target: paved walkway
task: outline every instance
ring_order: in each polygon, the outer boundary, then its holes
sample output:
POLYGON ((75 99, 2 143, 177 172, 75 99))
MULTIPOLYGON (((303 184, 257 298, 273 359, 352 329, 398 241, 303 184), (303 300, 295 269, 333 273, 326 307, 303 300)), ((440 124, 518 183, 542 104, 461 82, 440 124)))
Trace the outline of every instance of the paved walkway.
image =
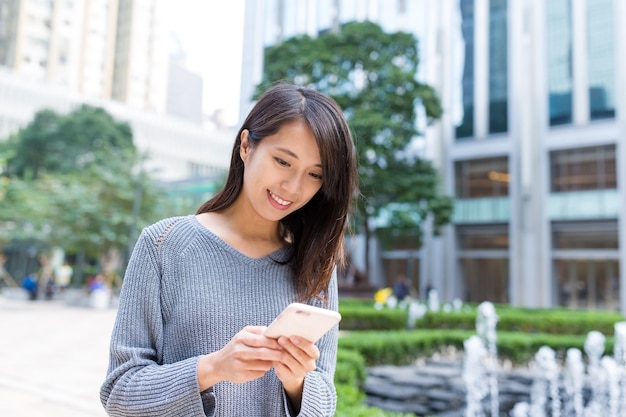
POLYGON ((0 295, 0 416, 15 417, 107 417, 99 401, 99 388, 105 376, 108 360, 108 346, 116 312, 115 308, 97 309, 80 306, 71 306, 62 301, 56 301, 11 299, 0 295))

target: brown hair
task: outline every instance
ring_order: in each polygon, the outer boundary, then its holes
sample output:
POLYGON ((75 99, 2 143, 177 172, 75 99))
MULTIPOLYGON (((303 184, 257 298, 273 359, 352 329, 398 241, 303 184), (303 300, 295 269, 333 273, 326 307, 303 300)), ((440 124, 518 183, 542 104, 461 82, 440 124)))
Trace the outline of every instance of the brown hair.
POLYGON ((277 132, 283 124, 295 120, 302 120, 308 125, 316 139, 323 167, 323 183, 320 189, 306 205, 282 219, 283 237, 293 243, 294 253, 289 263, 294 273, 296 287, 301 301, 314 297, 326 298, 328 287, 334 268, 344 261, 344 235, 348 227, 348 218, 357 190, 358 181, 356 156, 352 136, 341 109, 334 100, 315 90, 288 84, 278 84, 267 90, 259 99, 249 114, 238 132, 233 148, 228 178, 223 189, 211 199, 199 207, 197 214, 222 210, 231 206, 243 188, 244 165, 240 155, 241 133, 246 128, 249 132, 250 143, 253 148, 264 138, 277 132))

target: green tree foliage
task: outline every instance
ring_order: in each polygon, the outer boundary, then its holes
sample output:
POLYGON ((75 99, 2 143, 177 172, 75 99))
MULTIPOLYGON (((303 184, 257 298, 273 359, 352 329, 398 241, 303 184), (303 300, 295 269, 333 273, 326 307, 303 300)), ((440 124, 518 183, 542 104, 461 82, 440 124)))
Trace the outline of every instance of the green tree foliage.
POLYGON ((116 121, 103 109, 86 105, 82 105, 67 115, 62 115, 48 109, 40 111, 35 115, 34 120, 21 130, 9 141, 13 145, 14 153, 7 161, 6 173, 10 176, 35 179, 46 173, 59 173, 64 174, 81 170, 91 166, 99 166, 106 165, 113 159, 131 162, 135 159, 135 148, 133 144, 131 128, 127 123, 116 121))
POLYGON ((104 109, 82 106, 69 114, 61 115, 49 110, 43 110, 37 113, 34 120, 3 144, 0 154, 5 156, 6 165, 0 181, 0 243, 15 239, 35 239, 62 248, 71 253, 82 252, 93 259, 112 250, 122 251, 128 248, 133 230, 153 221, 158 190, 156 186, 138 167, 139 158, 133 143, 132 131, 126 123, 116 122, 104 109), (133 211, 133 206, 140 197, 141 209, 133 211))
POLYGON ((432 87, 417 81, 418 58, 417 39, 410 33, 386 33, 376 24, 369 22, 352 22, 342 26, 339 32, 329 31, 315 38, 305 35, 291 38, 266 50, 263 81, 257 88, 257 95, 274 83, 282 81, 315 88, 332 96, 343 109, 355 136, 358 155, 361 193, 356 220, 360 225, 359 229, 369 236, 371 218, 389 217, 389 222, 382 230, 381 236, 411 235, 416 246, 421 244, 422 223, 432 217, 435 232, 450 220, 452 212, 452 199, 441 192, 437 173, 430 161, 411 156, 406 147, 421 133, 417 130, 416 112, 421 109, 428 121, 439 118, 442 111, 438 97, 432 87))

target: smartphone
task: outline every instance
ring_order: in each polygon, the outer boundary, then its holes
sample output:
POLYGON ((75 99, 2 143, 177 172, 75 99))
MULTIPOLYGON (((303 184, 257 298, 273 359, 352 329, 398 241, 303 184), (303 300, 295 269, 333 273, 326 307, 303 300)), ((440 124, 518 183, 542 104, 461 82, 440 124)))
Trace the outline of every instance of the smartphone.
POLYGON ((292 303, 283 310, 266 329, 263 334, 267 337, 272 338, 277 338, 281 336, 298 336, 313 343, 320 339, 320 338, 341 320, 341 316, 338 312, 322 308, 299 303, 292 303))

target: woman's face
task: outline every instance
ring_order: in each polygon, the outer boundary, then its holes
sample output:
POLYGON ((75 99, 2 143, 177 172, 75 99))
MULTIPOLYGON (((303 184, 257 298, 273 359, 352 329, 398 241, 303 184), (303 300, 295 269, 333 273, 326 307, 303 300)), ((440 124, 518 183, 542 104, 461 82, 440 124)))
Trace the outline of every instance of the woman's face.
POLYGON ((242 193, 249 201, 253 209, 260 217, 272 221, 278 221, 302 207, 309 202, 322 186, 323 172, 319 150, 314 136, 306 124, 300 120, 295 120, 285 124, 274 134, 264 138, 257 144, 255 148, 251 148, 247 129, 242 132, 240 155, 244 163, 244 180, 242 193))

